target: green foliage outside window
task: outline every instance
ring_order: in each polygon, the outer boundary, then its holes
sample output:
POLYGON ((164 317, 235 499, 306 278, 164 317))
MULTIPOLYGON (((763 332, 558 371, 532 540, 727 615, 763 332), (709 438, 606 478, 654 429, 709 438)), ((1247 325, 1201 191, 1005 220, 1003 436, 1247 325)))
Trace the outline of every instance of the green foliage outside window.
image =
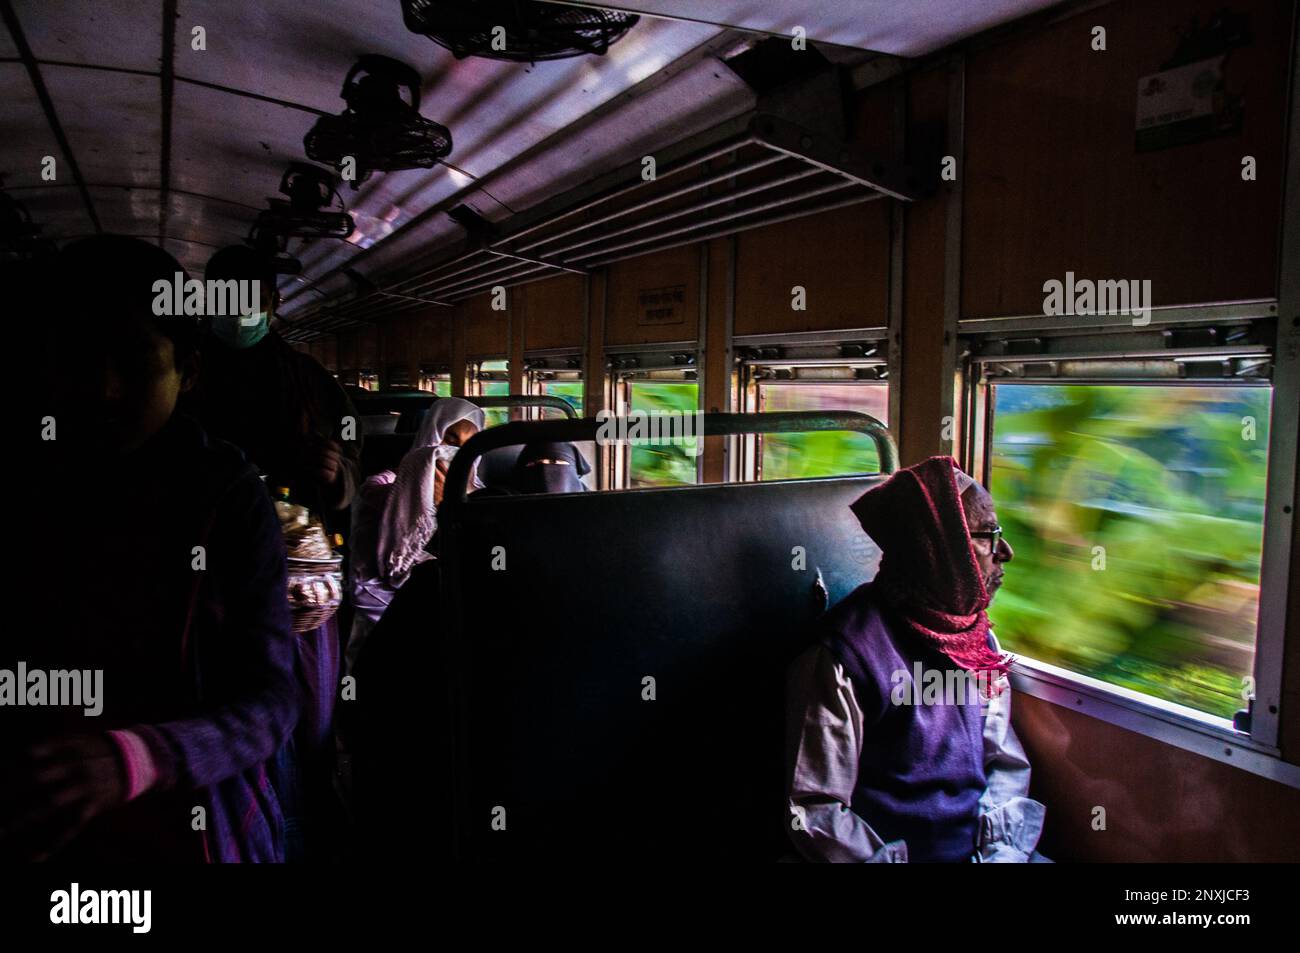
POLYGON ((990 613, 1004 649, 1225 718, 1243 706, 1243 680, 1253 672, 1271 391, 1260 387, 1006 384, 995 386, 991 484, 999 519, 1016 554, 990 613))

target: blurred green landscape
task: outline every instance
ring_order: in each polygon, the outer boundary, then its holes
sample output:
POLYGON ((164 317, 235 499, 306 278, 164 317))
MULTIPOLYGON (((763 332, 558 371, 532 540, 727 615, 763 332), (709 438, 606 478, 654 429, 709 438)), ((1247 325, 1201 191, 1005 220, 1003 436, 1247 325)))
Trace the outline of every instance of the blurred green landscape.
POLYGON ((1267 387, 1000 384, 993 387, 995 412, 990 481, 999 519, 1016 554, 989 614, 1004 649, 1228 719, 1243 706, 1242 680, 1253 673, 1271 392, 1267 387))
MULTIPOLYGON (((629 466, 630 484, 635 487, 695 484, 696 480, 696 456, 690 456, 694 441, 687 445, 658 444, 632 447, 629 466)), ((660 412, 695 413, 698 409, 698 382, 633 381, 630 386, 630 410, 634 412, 660 412)))
MULTIPOLYGON (((762 437, 761 479, 765 481, 833 476, 854 473, 879 471, 879 460, 873 441, 864 434, 836 431, 815 433, 768 434, 762 437)), ((885 384, 781 383, 763 383, 760 394, 760 407, 763 412, 835 410, 850 410, 865 413, 887 424, 888 404, 888 388, 885 384)))

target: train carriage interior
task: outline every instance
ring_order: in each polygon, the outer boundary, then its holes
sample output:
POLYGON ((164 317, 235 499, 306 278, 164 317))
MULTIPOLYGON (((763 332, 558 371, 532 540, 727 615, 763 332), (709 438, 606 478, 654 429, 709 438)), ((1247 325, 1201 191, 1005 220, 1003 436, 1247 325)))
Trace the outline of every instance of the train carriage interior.
POLYGON ((19 465, 87 497, 31 530, 81 599, 58 599, 62 623, 6 638, 0 696, 14 794, 0 802, 0 847, 20 860, 271 860, 325 866, 395 860, 418 842, 427 862, 767 863, 830 860, 1050 860, 1065 864, 1300 861, 1300 534, 1295 507, 1300 398, 1300 97, 1295 0, 621 0, 616 4, 562 0, 0 0, 0 267, 24 345, 13 350, 42 435, 19 465), (921 694, 931 666, 979 685, 980 715, 921 694), (65 670, 103 678, 102 719, 54 690, 65 670), (60 522, 117 535, 119 558, 78 559, 60 522), (151 400, 168 408, 137 440, 123 420, 151 400), (206 798, 206 828, 175 820, 186 799, 206 798), (86 804, 74 819, 24 801, 86 804), (906 667, 873 681, 896 651, 906 667))

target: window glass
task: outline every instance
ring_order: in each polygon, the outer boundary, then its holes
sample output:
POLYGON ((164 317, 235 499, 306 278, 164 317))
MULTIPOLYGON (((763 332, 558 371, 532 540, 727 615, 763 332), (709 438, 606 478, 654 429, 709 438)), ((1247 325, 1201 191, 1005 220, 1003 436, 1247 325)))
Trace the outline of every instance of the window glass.
MULTIPOLYGON (((547 396, 559 397, 567 401, 574 409, 577 416, 582 418, 583 396, 584 383, 580 381, 542 381, 542 393, 547 396)), ((546 417, 549 418, 557 415, 557 411, 547 411, 546 417)))
POLYGON ((990 481, 1000 523, 1016 555, 989 614, 1004 649, 1226 719, 1243 706, 1243 683, 1253 673, 1271 393, 1266 387, 1221 386, 1002 384, 992 386, 993 426, 990 481))
MULTIPOLYGON (((761 437, 762 454, 760 480, 772 480, 806 478, 879 471, 879 462, 874 443, 866 434, 836 431, 810 433, 766 434, 761 437)), ((887 424, 888 388, 882 384, 760 382, 759 387, 759 408, 761 412, 829 410, 850 410, 865 413, 887 424)))
MULTIPOLYGON (((508 381, 480 381, 480 396, 507 396, 510 392, 510 386, 508 381)), ((484 408, 486 426, 490 427, 508 422, 510 418, 510 408, 505 407, 497 408, 484 408)), ((484 367, 488 364, 503 363, 506 362, 485 362, 484 367)))
MULTIPOLYGON (((685 446, 668 443, 634 446, 630 448, 629 485, 633 487, 696 484, 696 470, 695 441, 693 437, 685 446)), ((641 381, 630 381, 629 392, 630 410, 634 412, 672 412, 692 414, 698 412, 698 382, 641 381)))

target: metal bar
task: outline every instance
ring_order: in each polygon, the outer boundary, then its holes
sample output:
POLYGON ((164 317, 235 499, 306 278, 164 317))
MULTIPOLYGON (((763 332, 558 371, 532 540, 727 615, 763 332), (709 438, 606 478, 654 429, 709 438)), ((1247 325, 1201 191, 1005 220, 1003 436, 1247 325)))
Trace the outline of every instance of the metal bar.
POLYGON ((561 411, 567 419, 577 419, 577 415, 572 405, 562 398, 548 395, 506 395, 502 396, 479 396, 462 398, 481 408, 515 407, 534 408, 549 408, 561 411))
POLYGON ((169 208, 171 173, 172 124, 174 92, 175 32, 177 13, 177 0, 163 0, 161 29, 162 37, 160 80, 160 177, 159 200, 159 231, 158 236, 160 247, 167 236, 170 212, 169 208))
POLYGON ((10 0, 0 0, 0 15, 11 35, 16 49, 24 65, 56 142, 79 190, 89 218, 96 234, 102 234, 103 230, 84 180, 41 74, 39 67, 19 22, 10 0))
MULTIPOLYGON (((446 480, 443 506, 465 503, 472 463, 490 450, 538 441, 579 443, 585 441, 610 442, 603 439, 606 433, 625 433, 638 417, 589 418, 554 421, 513 422, 481 431, 470 439, 452 459, 446 480)), ((897 449, 890 433, 883 423, 866 414, 850 411, 790 411, 756 414, 702 413, 703 433, 697 436, 725 436, 751 434, 845 431, 863 433, 870 437, 875 445, 883 473, 894 473, 898 467, 897 449)))
MULTIPOLYGON (((1278 316, 1273 375, 1274 389, 1270 425, 1259 603, 1256 632, 1255 687, 1251 718, 1251 737, 1269 745, 1283 745, 1289 759, 1295 761, 1300 737, 1280 737, 1284 661, 1287 637, 1300 638, 1300 628, 1287 629, 1290 588, 1299 584, 1292 562, 1300 423, 1294 409, 1300 405, 1300 267, 1295 266, 1300 259, 1300 39, 1292 22, 1286 170, 1283 191, 1282 225, 1278 249, 1278 316)), ((1290 689, 1300 683, 1295 672, 1288 672, 1290 689)), ((1298 722, 1292 713, 1285 724, 1294 725, 1298 722)), ((1298 699, 1294 691, 1288 693, 1293 703, 1298 699)))
POLYGON ((586 269, 575 268, 560 263, 493 249, 486 249, 492 255, 511 258, 526 262, 543 265, 567 272, 579 275, 585 275, 589 273, 586 269))
POLYGON ((862 203, 879 199, 884 196, 880 193, 865 193, 848 199, 825 203, 809 208, 767 217, 748 223, 728 226, 700 235, 694 235, 636 251, 605 258, 589 263, 589 267, 596 268, 629 258, 637 257, 694 243, 735 234, 744 231, 862 203))
MULTIPOLYGON (((1106 315, 1057 315, 1038 314, 961 319, 958 326, 962 334, 1003 333, 1007 331, 1068 330, 1104 327, 1134 327, 1131 315, 1112 314, 1106 315)), ((1150 308, 1150 326, 1196 322, 1217 322, 1227 320, 1246 321, 1277 316, 1279 302, 1275 299, 1246 299, 1239 301, 1207 303, 1150 308)))
POLYGON ((845 181, 838 181, 833 184, 762 203, 749 208, 734 210, 664 232, 611 246, 592 250, 575 256, 574 260, 583 260, 604 255, 660 240, 692 232, 739 218, 772 210, 826 194, 858 187, 856 183, 845 181))
POLYGON ((455 292, 451 297, 456 301, 461 301, 485 289, 499 285, 504 288, 508 288, 538 280, 542 277, 550 277, 550 275, 544 275, 537 278, 524 277, 542 271, 554 271, 548 266, 533 266, 523 271, 518 272, 504 279, 498 278, 455 292))
POLYGON ((1046 352, 1035 353, 981 354, 971 354, 970 361, 975 364, 998 363, 1002 364, 1033 363, 1049 361, 1071 361, 1100 360, 1113 362, 1128 359, 1165 359, 1172 360, 1182 357, 1203 358, 1208 361, 1238 357, 1267 356, 1272 352, 1266 345, 1230 345, 1229 346, 1198 348, 1193 347, 1160 349, 1155 348, 1115 351, 1081 351, 1056 353, 1046 352))
POLYGON ((939 427, 939 453, 952 455, 954 451, 956 433, 954 416, 959 412, 955 387, 958 365, 958 334, 961 303, 962 255, 962 217, 964 169, 964 94, 965 58, 958 52, 950 62, 948 70, 948 151, 958 159, 959 171, 956 180, 948 185, 945 214, 943 315, 944 319, 943 354, 940 382, 940 411, 944 419, 930 423, 939 427))
POLYGON ((485 257, 477 261, 470 260, 486 253, 486 249, 479 248, 469 253, 461 255, 449 262, 428 271, 419 273, 392 283, 389 287, 395 289, 399 288, 407 292, 417 291, 437 286, 439 282, 484 268, 491 267, 497 263, 494 258, 485 257), (463 266, 450 271, 446 270, 459 264, 463 266))
POLYGON ((736 200, 812 176, 827 173, 819 168, 809 168, 698 203, 693 203, 687 206, 645 221, 640 221, 620 229, 590 238, 575 244, 552 250, 549 254, 567 254, 579 248, 634 232, 645 231, 657 225, 719 205, 736 200))
MULTIPOLYGON (((520 247, 522 251, 532 250, 632 214, 671 200, 788 159, 788 156, 778 154, 774 155, 769 154, 744 166, 731 168, 721 173, 696 180, 681 187, 643 201, 629 205, 605 216, 544 238, 520 247)), ((644 181, 639 181, 625 191, 630 192, 644 188, 651 183, 644 181)), ((560 254, 574 246, 566 246, 561 249, 551 250, 546 254, 560 254)), ((503 241, 514 241, 514 236, 503 241)), ((655 182, 663 177, 656 177, 655 182)))
POLYGON ((462 279, 452 284, 436 286, 437 292, 454 298, 463 295, 467 287, 475 289, 489 287, 499 283, 501 279, 510 279, 522 273, 527 273, 545 268, 550 269, 550 265, 532 265, 527 262, 517 262, 513 261, 469 278, 462 279))
MULTIPOLYGON (((646 183, 638 178, 633 182, 580 203, 576 206, 553 215, 544 217, 539 221, 494 243, 494 247, 520 239, 541 229, 595 208, 612 200, 634 192, 644 187, 646 183)), ((657 182, 681 172, 735 151, 753 142, 751 135, 730 139, 719 145, 693 156, 689 156, 655 177, 657 182)), ((536 246, 530 245, 520 250, 527 250, 536 246)))

